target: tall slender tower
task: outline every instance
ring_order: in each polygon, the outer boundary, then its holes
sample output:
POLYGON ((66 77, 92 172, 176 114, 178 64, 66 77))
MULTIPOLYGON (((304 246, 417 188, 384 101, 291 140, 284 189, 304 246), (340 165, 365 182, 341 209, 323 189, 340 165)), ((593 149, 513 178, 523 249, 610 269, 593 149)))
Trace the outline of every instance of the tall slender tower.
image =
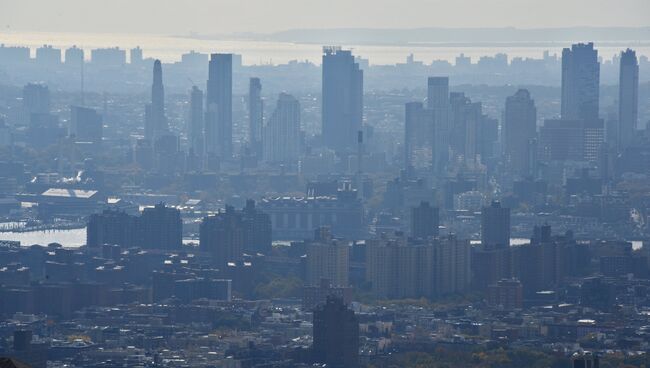
POLYGON ((600 65, 598 59, 598 52, 593 47, 593 43, 583 44, 582 43, 572 45, 571 49, 565 48, 562 53, 562 88, 561 115, 562 119, 579 119, 591 121, 598 119, 599 111, 599 95, 600 65))
POLYGON ((361 129, 363 110, 363 73, 350 50, 342 50, 338 47, 325 47, 322 61, 322 134, 325 145, 338 151, 346 151, 353 152, 356 144, 356 134, 361 129))
POLYGON ((433 131, 434 135, 432 142, 433 146, 432 152, 433 168, 436 173, 445 165, 448 160, 449 142, 450 99, 449 90, 449 77, 428 77, 427 104, 427 109, 432 110, 434 117, 434 127, 433 131))
POLYGON ((201 157, 203 156, 204 141, 203 118, 203 93, 197 86, 193 86, 191 91, 190 108, 189 136, 190 138, 190 147, 194 155, 201 157))
POLYGON ((208 132, 212 135, 206 138, 206 150, 209 154, 216 155, 224 159, 231 158, 233 150, 232 143, 232 54, 212 54, 209 64, 209 75, 207 83, 207 91, 206 108, 211 119, 205 121, 206 127, 206 136, 208 132))
POLYGON ((619 89, 619 118, 618 141, 618 149, 620 150, 625 148, 631 144, 634 138, 637 125, 638 115, 638 98, 639 76, 639 67, 635 51, 628 49, 621 53, 620 64, 619 89))
POLYGON ((162 78, 162 68, 160 60, 155 60, 153 70, 153 81, 151 91, 151 104, 146 106, 145 117, 145 138, 153 142, 168 130, 164 109, 164 88, 162 78))
POLYGON ((263 102, 261 98, 261 92, 262 86, 259 78, 250 78, 249 85, 248 105, 249 113, 249 143, 252 150, 259 156, 262 151, 262 136, 263 114, 263 102))
POLYGON ((532 174, 530 158, 531 154, 531 148, 530 141, 536 137, 536 126, 537 112, 534 100, 530 96, 529 90, 524 89, 519 89, 513 96, 509 96, 506 100, 505 108, 504 131, 504 137, 506 159, 509 167, 514 173, 524 177, 532 174))

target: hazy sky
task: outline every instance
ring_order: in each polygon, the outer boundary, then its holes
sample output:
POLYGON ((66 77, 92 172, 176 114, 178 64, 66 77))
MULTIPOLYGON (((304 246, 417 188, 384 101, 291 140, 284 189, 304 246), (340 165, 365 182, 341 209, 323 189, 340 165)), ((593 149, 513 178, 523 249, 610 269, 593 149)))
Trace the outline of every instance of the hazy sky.
POLYGON ((268 32, 297 28, 369 27, 377 28, 446 27, 498 27, 511 26, 524 28, 578 26, 650 26, 650 0, 403 0, 399 1, 387 0, 0 0, 0 26, 2 30, 41 31, 124 32, 183 34, 192 31, 207 34, 238 32, 268 32))

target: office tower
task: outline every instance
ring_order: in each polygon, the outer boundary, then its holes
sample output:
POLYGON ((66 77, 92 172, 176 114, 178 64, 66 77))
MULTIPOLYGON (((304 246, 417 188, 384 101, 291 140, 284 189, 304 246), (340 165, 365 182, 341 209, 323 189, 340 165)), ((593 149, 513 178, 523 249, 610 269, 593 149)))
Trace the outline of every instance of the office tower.
POLYGON ((250 78, 249 83, 248 105, 249 119, 249 143, 251 150, 261 157, 262 149, 262 138, 263 116, 263 102, 261 96, 261 92, 262 86, 259 78, 250 78))
POLYGON ((426 238, 434 236, 438 236, 439 230, 439 208, 430 206, 429 202, 422 201, 418 207, 413 207, 411 210, 411 236, 414 238, 426 238))
POLYGON ((531 150, 530 141, 536 137, 536 124, 537 112, 534 100, 530 97, 530 93, 525 89, 519 89, 513 96, 509 96, 506 100, 504 126, 504 141, 507 167, 520 176, 524 177, 532 174, 531 167, 530 156, 531 150))
POLYGON ((637 60, 635 51, 628 49, 621 53, 620 64, 619 89, 619 115, 618 122, 619 126, 618 133, 618 149, 622 150, 630 145, 633 141, 635 137, 638 115, 638 97, 639 75, 639 66, 637 60))
POLYGON ((102 140, 103 130, 103 120, 101 115, 96 110, 89 108, 77 106, 71 106, 71 115, 69 131, 69 135, 74 137, 75 142, 91 142, 95 144, 100 144, 102 140))
POLYGON ((334 286, 348 287, 349 283, 349 252, 350 248, 347 242, 328 238, 313 241, 307 244, 306 271, 306 284, 313 286, 319 285, 322 279, 327 279, 331 281, 334 286))
POLYGON ((141 64, 143 61, 143 54, 142 50, 138 45, 137 47, 130 49, 130 64, 135 65, 141 64))
POLYGON ((421 102, 411 102, 405 104, 405 121, 404 156, 405 166, 406 170, 417 169, 431 168, 435 160, 433 152, 434 147, 434 114, 433 110, 425 109, 421 102))
POLYGON ((294 163, 298 161, 300 150, 300 105, 297 99, 290 95, 285 93, 281 93, 278 98, 275 110, 264 128, 264 138, 263 142, 264 150, 264 160, 268 162, 275 162, 294 163))
POLYGON ((345 305, 342 300, 335 297, 328 297, 326 303, 316 308, 313 314, 313 358, 316 363, 325 363, 328 367, 347 368, 353 368, 358 366, 359 354, 359 322, 354 312, 345 305))
POLYGON ((598 118, 599 114, 599 96, 600 64, 598 60, 598 52, 593 47, 593 43, 583 44, 581 43, 572 45, 571 49, 567 48, 563 49, 562 56, 562 81, 561 114, 562 119, 571 119, 594 120, 598 118))
POLYGON ((361 128, 363 113, 363 72, 355 61, 350 50, 342 50, 338 47, 325 47, 322 59, 322 138, 326 146, 338 151, 354 151, 356 143, 356 134, 361 128))
POLYGON ((146 105, 145 116, 145 138, 153 142, 166 133, 168 129, 165 113, 164 100, 164 89, 162 77, 162 69, 160 60, 155 60, 153 70, 153 81, 151 89, 151 104, 146 105))
POLYGON ((212 54, 209 64, 209 75, 207 83, 207 91, 206 108, 209 113, 206 117, 205 123, 206 129, 206 150, 209 154, 218 156, 224 159, 232 158, 232 64, 233 54, 212 54))
POLYGON ((79 68, 81 67, 84 60, 84 50, 72 45, 72 47, 65 50, 65 65, 72 67, 79 68))
POLYGON ((428 77, 427 105, 427 109, 433 110, 434 118, 434 157, 436 160, 434 168, 437 171, 445 164, 448 158, 449 136, 450 95, 449 94, 449 77, 428 77))
POLYGON ((479 151, 478 146, 480 134, 480 125, 483 119, 482 108, 481 103, 474 103, 462 93, 450 93, 450 106, 451 104, 449 135, 449 143, 452 153, 456 159, 460 157, 466 162, 475 162, 479 151))
POLYGON ((161 203, 151 207, 145 208, 138 220, 137 225, 141 237, 139 243, 143 248, 154 249, 158 249, 175 250, 180 248, 182 244, 182 222, 179 209, 165 206, 161 203))
POLYGON ((47 85, 30 83, 23 88, 23 109, 26 115, 25 116, 26 121, 29 121, 31 114, 49 114, 50 110, 50 94, 47 85))
POLYGON ((189 123, 189 128, 190 148, 193 154, 198 157, 203 157, 204 141, 204 130, 203 93, 197 86, 193 86, 191 92, 190 100, 189 123))
POLYGON ((502 207, 499 201, 493 201, 490 206, 483 207, 481 214, 481 234, 482 248, 487 249, 508 248, 510 243, 510 209, 502 207))

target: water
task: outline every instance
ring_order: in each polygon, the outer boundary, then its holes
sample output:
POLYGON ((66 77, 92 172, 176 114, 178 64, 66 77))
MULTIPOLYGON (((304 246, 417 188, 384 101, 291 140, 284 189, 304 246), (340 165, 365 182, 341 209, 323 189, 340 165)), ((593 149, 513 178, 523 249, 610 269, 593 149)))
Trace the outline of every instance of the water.
POLYGON ((85 244, 86 240, 86 228, 80 228, 76 229, 56 230, 17 232, 4 232, 0 233, 0 240, 20 241, 22 246, 29 246, 37 244, 45 246, 50 243, 58 243, 66 247, 79 247, 85 244))
MULTIPOLYGON (((241 54, 244 65, 263 64, 282 64, 294 60, 307 60, 320 65, 322 45, 248 40, 206 40, 182 37, 141 34, 73 33, 51 32, 13 32, 0 32, 0 43, 13 46, 30 46, 33 57, 36 48, 46 44, 65 49, 74 45, 86 49, 85 58, 90 59, 90 49, 112 47, 118 46, 126 50, 140 45, 145 57, 158 58, 165 62, 173 62, 180 61, 181 54, 194 50, 201 53, 230 52, 241 54)), ((474 62, 481 56, 492 55, 503 52, 508 54, 510 58, 517 57, 541 58, 544 51, 548 50, 552 54, 560 55, 562 46, 505 46, 501 47, 433 45, 429 44, 409 45, 343 45, 347 48, 353 49, 355 54, 368 59, 371 64, 382 65, 403 62, 410 53, 415 54, 415 59, 428 63, 434 60, 446 60, 453 63, 456 56, 462 53, 472 58, 474 62)), ((650 46, 628 45, 615 46, 611 45, 600 47, 596 44, 600 56, 607 60, 628 46, 634 46, 638 56, 643 55, 650 56, 650 46)))
MULTIPOLYGON (((46 245, 50 243, 59 243, 66 247, 79 247, 85 244, 86 240, 86 228, 81 228, 77 229, 55 230, 23 232, 0 232, 0 240, 20 241, 22 246, 30 246, 34 244, 46 245)), ((510 238, 510 245, 513 246, 528 244, 530 240, 526 238, 510 238)), ((643 241, 639 240, 631 240, 632 248, 637 251, 643 247, 643 241)), ((187 238, 182 240, 185 245, 194 245, 198 244, 198 239, 191 239, 187 238)), ((276 244, 289 245, 290 242, 275 241, 276 244)), ((480 244, 480 240, 473 240, 471 244, 480 244)))

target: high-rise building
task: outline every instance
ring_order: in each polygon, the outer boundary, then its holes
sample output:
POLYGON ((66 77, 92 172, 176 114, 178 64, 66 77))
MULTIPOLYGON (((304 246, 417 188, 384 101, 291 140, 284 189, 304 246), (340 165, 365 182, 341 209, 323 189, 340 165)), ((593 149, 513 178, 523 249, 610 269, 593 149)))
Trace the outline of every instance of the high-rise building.
POLYGON ((36 58, 35 60, 37 64, 42 67, 54 67, 58 66, 61 62, 61 49, 54 48, 52 45, 44 45, 36 49, 36 58))
POLYGON ((162 68, 160 60, 155 60, 153 70, 153 81, 151 89, 151 104, 146 106, 145 117, 145 138, 150 140, 153 142, 166 133, 168 129, 165 113, 164 100, 164 89, 162 77, 162 68))
POLYGON ((322 135, 325 145, 338 151, 346 151, 355 152, 357 132, 361 129, 363 114, 363 72, 355 60, 350 50, 342 50, 338 47, 325 47, 322 62, 322 135))
POLYGON ((450 95, 449 94, 449 77, 428 77, 427 108, 433 111, 434 119, 434 156, 436 160, 434 168, 437 171, 445 164, 448 158, 449 136, 450 95))
POLYGON ((118 211, 106 210, 100 214, 94 214, 90 216, 87 226, 87 246, 92 247, 97 247, 107 244, 121 245, 125 247, 136 246, 149 249, 159 249, 172 250, 179 249, 182 244, 182 223, 179 210, 171 207, 167 207, 163 204, 158 204, 154 207, 147 208, 138 216, 134 216, 118 211))
POLYGON ((130 49, 130 64, 134 65, 138 65, 142 63, 143 61, 143 54, 142 50, 138 45, 137 47, 130 49))
POLYGON ((95 144, 101 144, 103 133, 103 122, 102 115, 95 110, 91 108, 76 106, 71 106, 71 115, 69 131, 69 135, 74 136, 75 142, 91 142, 95 144))
POLYGON ((496 201, 493 201, 490 206, 483 207, 481 214, 481 234, 482 248, 487 249, 508 248, 510 243, 510 209, 501 206, 500 202, 496 201))
POLYGON ((628 49, 621 53, 620 64, 619 89, 619 115, 618 122, 619 126, 618 133, 618 149, 622 150, 630 145, 634 140, 638 117, 638 98, 639 76, 639 67, 635 51, 628 49))
POLYGON ((358 366, 359 362, 359 322, 353 310, 348 309, 341 299, 334 297, 328 297, 326 303, 316 308, 313 314, 313 358, 316 363, 325 363, 328 367, 347 368, 354 368, 358 366))
POLYGON ((418 207, 413 207, 411 210, 411 236, 414 238, 427 238, 433 236, 438 236, 439 232, 439 208, 430 206, 429 202, 422 201, 418 207))
POLYGON ((269 216, 256 209, 254 201, 249 200, 244 208, 239 212, 232 207, 227 205, 225 211, 212 216, 205 217, 200 226, 200 249, 213 255, 216 265, 222 266, 230 262, 237 262, 241 260, 244 252, 251 253, 268 253, 271 249, 271 222, 269 216))
POLYGON ((536 127, 537 111, 534 100, 530 97, 530 93, 525 89, 519 89, 513 96, 509 96, 506 100, 504 126, 504 133, 505 137, 504 142, 506 159, 508 163, 508 167, 515 173, 524 177, 533 174, 531 171, 532 165, 530 161, 531 153, 531 148, 530 141, 536 137, 536 127))
POLYGON ((312 286, 320 285, 322 279, 330 280, 334 286, 345 287, 349 286, 349 257, 350 247, 347 242, 334 239, 332 239, 327 235, 307 244, 306 271, 306 284, 312 286))
POLYGON ((26 115, 26 121, 29 121, 31 114, 48 114, 50 111, 50 95, 48 87, 42 84, 28 83, 23 89, 23 109, 26 115))
POLYGON ((474 162, 477 158, 479 151, 479 143, 481 123, 484 117, 482 113, 482 104, 479 102, 473 102, 462 93, 450 93, 450 100, 451 110, 450 115, 449 138, 449 143, 452 153, 456 158, 462 157, 465 162, 474 162))
POLYGON ((121 49, 117 47, 111 48, 103 48, 95 49, 91 50, 91 62, 93 65, 108 68, 113 68, 120 67, 126 64, 126 50, 121 49))
POLYGON ((372 284, 372 291, 374 295, 380 298, 398 299, 403 298, 434 298, 442 295, 466 291, 470 284, 470 244, 468 240, 460 240, 452 236, 441 238, 418 240, 411 245, 404 236, 392 238, 383 236, 379 239, 371 239, 366 242, 366 280, 372 284))
POLYGON ((151 207, 145 208, 138 220, 137 225, 142 238, 139 243, 143 248, 172 250, 179 249, 182 245, 182 222, 179 210, 175 208, 166 206, 161 203, 151 207))
POLYGON ((84 50, 75 46, 73 46, 65 50, 65 65, 72 67, 79 68, 81 67, 84 60, 84 50))
POLYGON ((268 162, 275 162, 294 163, 298 161, 300 150, 300 105, 297 99, 290 95, 285 93, 281 93, 278 98, 276 107, 272 115, 264 128, 264 137, 263 141, 264 153, 264 160, 268 162))
POLYGON ((232 145, 232 74, 233 54, 211 54, 211 58, 209 64, 209 75, 207 83, 207 90, 206 109, 210 118, 205 120, 206 130, 206 151, 211 154, 226 159, 232 157, 233 150, 232 145))
POLYGON ((600 150, 604 141, 604 119, 586 120, 546 119, 543 126, 540 129, 539 140, 539 152, 542 159, 549 161, 594 161, 598 159, 600 150))
POLYGON ((195 156, 202 157, 204 149, 204 132, 203 93, 197 86, 193 86, 191 92, 190 101, 189 122, 189 126, 190 148, 195 156))
POLYGON ((599 96, 600 64, 598 60, 598 52, 593 47, 593 43, 584 44, 581 43, 572 45, 572 47, 563 49, 562 56, 562 84, 561 115, 562 119, 571 119, 594 120, 598 119, 599 113, 599 96))
POLYGON ((506 310, 521 309, 523 305, 523 289, 522 284, 519 280, 512 278, 514 279, 504 279, 500 280, 495 284, 493 284, 488 287, 487 300, 488 305, 506 310))
POLYGON ((262 152, 262 138, 263 116, 263 102, 261 96, 262 85, 259 78, 250 78, 249 83, 248 105, 249 119, 249 143, 251 150, 260 156, 262 152))
POLYGON ((434 111, 429 109, 425 109, 421 102, 410 102, 405 104, 405 136, 404 140, 405 158, 405 169, 420 169, 431 168, 435 162, 434 151, 434 138, 435 134, 434 121, 434 111))

